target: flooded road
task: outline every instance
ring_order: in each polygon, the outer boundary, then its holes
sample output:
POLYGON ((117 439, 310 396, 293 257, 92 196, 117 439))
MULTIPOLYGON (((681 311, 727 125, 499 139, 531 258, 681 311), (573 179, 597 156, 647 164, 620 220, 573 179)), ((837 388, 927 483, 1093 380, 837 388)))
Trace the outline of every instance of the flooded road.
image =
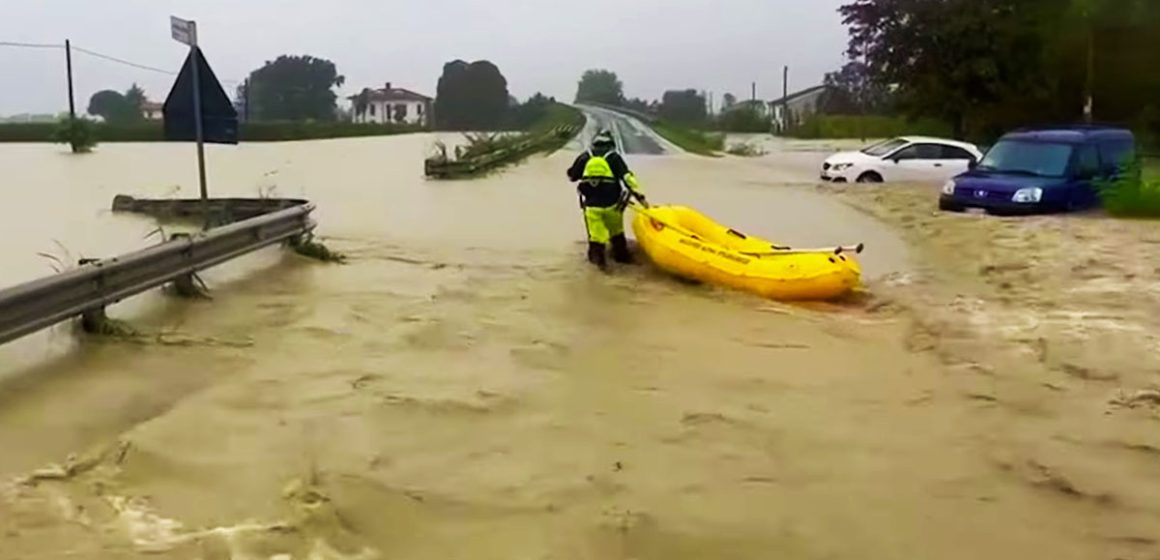
MULTIPOLYGON (((1095 503, 1060 508, 1060 499, 1005 475, 988 446, 1003 419, 978 413, 978 402, 959 398, 937 407, 921 406, 945 393, 945 371, 933 356, 913 346, 909 322, 860 307, 805 309, 678 283, 642 267, 618 269, 610 278, 591 271, 584 261, 583 227, 574 192, 562 177, 575 152, 567 150, 480 181, 425 182, 421 157, 434 137, 420 136, 260 145, 209 150, 212 193, 247 197, 269 191, 313 200, 326 242, 352 258, 346 266, 323 265, 271 251, 208 273, 214 302, 183 302, 152 296, 112 309, 150 335, 130 340, 72 340, 64 329, 0 349, 0 481, 0 518, 0 558, 238 558, 450 558, 470 548, 472 558, 692 559, 697 558, 1092 558, 1106 543, 1087 536, 1113 526, 1127 535, 1144 518, 1110 515, 1094 522, 1095 503)), ((116 193, 147 196, 194 193, 191 148, 158 144, 102 146, 94 156, 73 159, 48 146, 0 146, 9 192, 25 184, 20 205, 2 209, 4 222, 30 232, 0 240, 6 284, 45 273, 43 236, 91 256, 136 247, 155 224, 103 213, 116 193)), ((629 159, 652 201, 687 203, 736 228, 795 245, 867 243, 864 265, 873 289, 889 290, 911 267, 906 247, 889 229, 811 189, 816 153, 790 152, 756 161, 643 155, 629 159)))
POLYGON ((591 138, 598 130, 606 130, 612 133, 615 139, 619 150, 626 154, 633 155, 659 155, 667 153, 682 153, 680 149, 665 140, 638 120, 627 115, 598 107, 581 105, 580 107, 588 119, 587 124, 580 138, 591 138))

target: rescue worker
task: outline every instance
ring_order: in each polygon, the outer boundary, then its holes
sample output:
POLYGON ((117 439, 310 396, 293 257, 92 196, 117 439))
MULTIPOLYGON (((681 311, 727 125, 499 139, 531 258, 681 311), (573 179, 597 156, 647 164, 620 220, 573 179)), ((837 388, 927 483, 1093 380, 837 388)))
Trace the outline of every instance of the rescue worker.
POLYGON ((619 263, 631 264, 633 259, 628 247, 624 225, 624 212, 630 198, 635 198, 643 204, 647 204, 638 182, 621 155, 617 152, 614 137, 606 130, 601 130, 593 139, 591 148, 578 156, 567 172, 570 181, 575 182, 579 181, 578 190, 588 236, 588 261, 602 270, 607 271, 606 246, 611 245, 612 258, 619 263))

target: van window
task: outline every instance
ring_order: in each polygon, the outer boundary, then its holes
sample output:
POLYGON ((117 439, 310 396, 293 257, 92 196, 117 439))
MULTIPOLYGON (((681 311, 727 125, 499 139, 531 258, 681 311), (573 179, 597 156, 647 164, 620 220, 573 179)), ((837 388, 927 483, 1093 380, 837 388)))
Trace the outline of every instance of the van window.
POLYGON ((1028 175, 1046 177, 1061 177, 1065 175, 1074 150, 1073 145, 1056 143, 1046 143, 1018 140, 1006 140, 1002 139, 989 149, 979 166, 980 170, 1000 173, 1028 175))
POLYGON ((1134 142, 1130 140, 1108 140, 1100 143, 1099 148, 1100 155, 1105 171, 1122 171, 1135 162, 1136 158, 1135 147, 1134 142))
POLYGON ((1099 152, 1097 146, 1093 144, 1084 144, 1076 151, 1076 158, 1075 171, 1077 176, 1081 178, 1086 178, 1098 176, 1101 170, 1099 152))

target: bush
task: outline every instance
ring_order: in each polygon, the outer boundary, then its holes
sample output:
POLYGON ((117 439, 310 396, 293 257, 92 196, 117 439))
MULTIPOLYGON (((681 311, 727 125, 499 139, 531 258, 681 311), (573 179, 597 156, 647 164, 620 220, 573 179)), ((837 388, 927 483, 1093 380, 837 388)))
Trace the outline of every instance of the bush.
MULTIPOLYGON (((385 124, 366 124, 335 122, 255 122, 240 124, 240 141, 245 142, 267 142, 392 135, 422 131, 421 127, 413 125, 385 124)), ((95 139, 104 142, 164 142, 163 123, 154 121, 136 124, 114 125, 82 119, 76 119, 86 123, 95 139)), ((20 123, 0 125, 0 142, 57 142, 57 123, 20 123)))
POLYGON ((717 125, 719 130, 728 132, 743 133, 769 133, 772 125, 771 121, 753 109, 743 107, 727 111, 718 118, 717 125))
POLYGON ((57 143, 69 144, 72 153, 88 153, 98 144, 94 134, 92 122, 84 118, 70 118, 66 117, 57 123, 53 131, 53 141, 57 143))
POLYGON ((867 138, 886 138, 905 135, 923 135, 947 137, 952 135, 952 128, 945 123, 931 119, 908 120, 902 117, 866 115, 812 115, 799 126, 789 130, 784 134, 789 137, 805 139, 844 139, 867 138))
POLYGON ((1160 169, 1155 167, 1156 162, 1144 162, 1143 168, 1134 165, 1117 181, 1097 183, 1097 186, 1104 207, 1112 216, 1132 218, 1160 218, 1160 169))

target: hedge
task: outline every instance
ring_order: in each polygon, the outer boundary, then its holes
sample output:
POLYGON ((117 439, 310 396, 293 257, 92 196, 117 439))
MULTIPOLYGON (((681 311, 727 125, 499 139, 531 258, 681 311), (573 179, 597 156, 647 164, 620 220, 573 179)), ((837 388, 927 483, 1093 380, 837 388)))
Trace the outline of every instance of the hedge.
MULTIPOLYGON (((418 132, 424 129, 413 125, 360 124, 341 122, 328 123, 318 122, 257 122, 240 124, 240 140, 244 142, 268 142, 391 135, 418 132)), ((162 122, 147 122, 133 125, 111 125, 99 123, 94 126, 97 141, 102 142, 164 142, 162 122)), ((54 143, 54 132, 59 124, 55 122, 41 123, 22 123, 0 124, 0 142, 54 143)))

